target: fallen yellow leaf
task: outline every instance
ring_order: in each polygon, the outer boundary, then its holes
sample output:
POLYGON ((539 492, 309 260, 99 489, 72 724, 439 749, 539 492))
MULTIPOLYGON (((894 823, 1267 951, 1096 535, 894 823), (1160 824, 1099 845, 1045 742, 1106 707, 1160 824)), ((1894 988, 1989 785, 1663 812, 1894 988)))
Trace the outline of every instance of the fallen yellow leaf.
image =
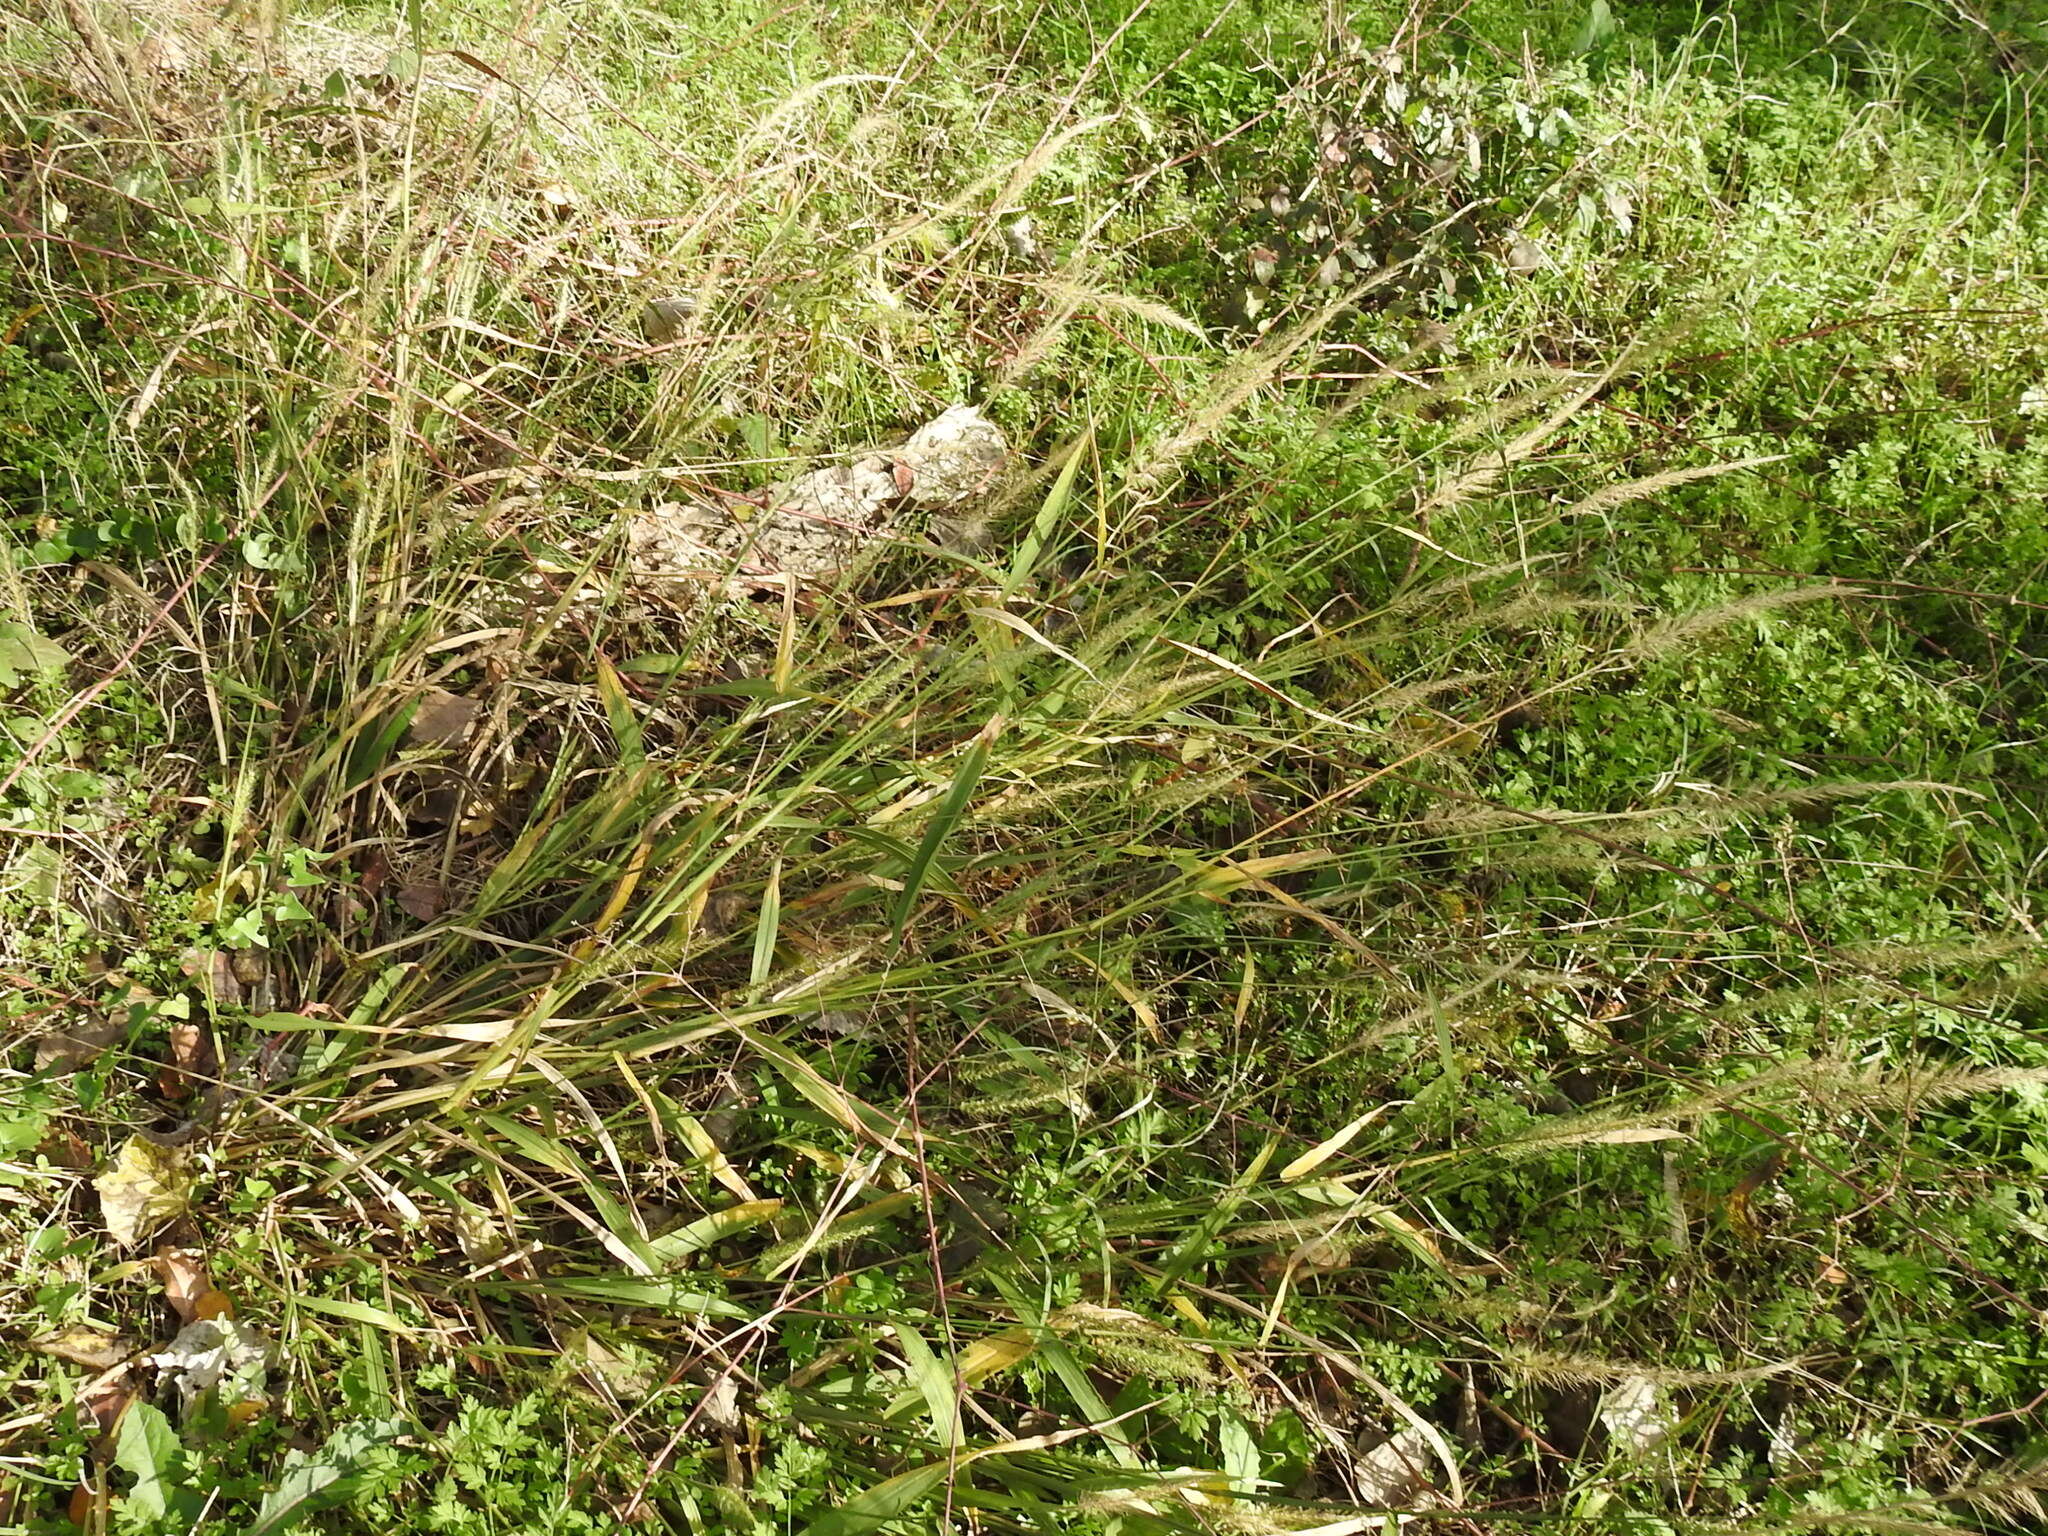
POLYGON ((94 1185, 101 1198, 103 1220, 116 1247, 129 1247, 187 1210, 192 1180, 179 1150, 163 1147, 136 1135, 123 1144, 112 1166, 95 1178, 94 1185))

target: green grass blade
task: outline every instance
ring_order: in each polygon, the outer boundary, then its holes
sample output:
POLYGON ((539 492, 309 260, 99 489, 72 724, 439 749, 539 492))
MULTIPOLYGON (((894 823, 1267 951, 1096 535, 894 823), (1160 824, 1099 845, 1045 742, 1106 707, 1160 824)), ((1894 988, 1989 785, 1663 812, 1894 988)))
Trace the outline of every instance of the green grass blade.
POLYGON ((1005 724, 1002 715, 992 716, 968 749, 947 792, 918 844, 895 907, 891 928, 893 942, 900 947, 908 923, 943 843, 964 815, 987 764, 993 745, 1005 724))

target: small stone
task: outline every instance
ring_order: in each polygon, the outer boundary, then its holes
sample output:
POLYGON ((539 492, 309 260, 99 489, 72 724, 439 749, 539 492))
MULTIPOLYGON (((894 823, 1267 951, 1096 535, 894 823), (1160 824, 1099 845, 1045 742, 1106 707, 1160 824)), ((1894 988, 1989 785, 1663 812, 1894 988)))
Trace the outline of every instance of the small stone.
POLYGON ((683 294, 651 301, 645 307, 642 314, 643 329, 649 340, 658 344, 673 341, 682 334, 699 309, 694 295, 683 294))
POLYGON ((922 527, 937 512, 961 515, 962 506, 990 489, 1007 461, 1008 447, 1001 431, 975 409, 961 405, 922 426, 900 448, 878 451, 768 487, 743 504, 671 503, 640 513, 628 527, 628 562, 639 582, 685 604, 705 598, 743 599, 753 591, 783 591, 785 577, 814 581, 844 572, 866 545, 922 527))
POLYGON ((1033 221, 1027 213, 1002 226, 1000 231, 1003 242, 1010 255, 1017 260, 1026 263, 1036 263, 1040 257, 1040 250, 1036 241, 1033 221))

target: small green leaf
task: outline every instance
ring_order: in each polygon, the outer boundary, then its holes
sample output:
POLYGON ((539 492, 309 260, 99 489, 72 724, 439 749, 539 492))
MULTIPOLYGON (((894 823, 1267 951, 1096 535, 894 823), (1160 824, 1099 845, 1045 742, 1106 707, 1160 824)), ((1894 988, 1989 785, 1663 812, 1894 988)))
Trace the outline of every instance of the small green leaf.
POLYGON ((0 1157, 14 1157, 38 1145, 46 1134, 48 1119, 43 1110, 34 1106, 10 1106, 0 1109, 0 1157))

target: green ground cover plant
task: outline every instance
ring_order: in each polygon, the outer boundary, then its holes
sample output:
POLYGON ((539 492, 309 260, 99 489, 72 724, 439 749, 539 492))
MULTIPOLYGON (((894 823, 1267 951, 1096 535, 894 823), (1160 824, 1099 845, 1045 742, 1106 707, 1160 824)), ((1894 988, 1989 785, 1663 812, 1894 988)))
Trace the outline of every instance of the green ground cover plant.
POLYGON ((178 4, 0 3, 0 1051, 0 1530, 102 1532, 703 1532, 2032 1531, 2043 1521, 2048 1041, 2041 1028, 2048 544, 2048 236, 2038 198, 2048 25, 2020 4, 998 3, 178 4), (636 568, 631 528, 666 505, 719 506, 759 530, 794 477, 848 463, 965 404, 1006 434, 1008 465, 966 500, 893 525, 826 579, 740 564, 688 595, 636 568))

